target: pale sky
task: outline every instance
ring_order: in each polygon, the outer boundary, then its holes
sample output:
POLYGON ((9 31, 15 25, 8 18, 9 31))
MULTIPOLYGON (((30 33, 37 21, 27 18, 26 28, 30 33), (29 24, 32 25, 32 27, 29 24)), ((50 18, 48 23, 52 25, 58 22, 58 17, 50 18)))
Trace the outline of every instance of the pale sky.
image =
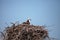
POLYGON ((52 30, 50 31, 49 32, 49 36, 55 38, 59 38, 60 37, 59 33, 60 35, 59 29, 60 31, 60 0, 0 0, 0 29, 3 30, 7 25, 8 24, 9 26, 10 24, 10 22, 14 22, 19 21, 21 23, 27 20, 28 17, 31 18, 31 24, 38 25, 44 25, 44 24, 48 26, 48 28, 47 26, 48 30, 52 30), (54 26, 51 26, 52 25, 54 26), (49 27, 49 26, 50 26, 51 27, 49 27), (6 23, 7 23, 7 24, 6 24, 6 23))

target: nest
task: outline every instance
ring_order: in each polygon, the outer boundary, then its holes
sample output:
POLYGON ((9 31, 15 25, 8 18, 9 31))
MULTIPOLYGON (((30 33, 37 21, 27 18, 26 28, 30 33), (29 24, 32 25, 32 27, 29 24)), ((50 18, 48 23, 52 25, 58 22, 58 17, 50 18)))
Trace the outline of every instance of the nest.
POLYGON ((30 25, 30 23, 28 19, 27 21, 22 23, 22 24, 17 25, 13 24, 12 26, 7 28, 6 31, 5 35, 4 40, 42 40, 46 38, 46 37, 50 38, 48 36, 48 32, 49 31, 45 30, 43 26, 38 26, 30 25))

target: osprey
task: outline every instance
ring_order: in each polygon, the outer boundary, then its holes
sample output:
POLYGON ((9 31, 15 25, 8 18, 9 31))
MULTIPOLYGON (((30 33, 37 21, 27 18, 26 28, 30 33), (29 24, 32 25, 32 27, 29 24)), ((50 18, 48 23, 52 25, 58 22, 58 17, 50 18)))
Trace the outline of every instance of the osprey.
POLYGON ((23 24, 28 24, 29 26, 30 22, 31 19, 28 18, 26 22, 23 22, 23 24))

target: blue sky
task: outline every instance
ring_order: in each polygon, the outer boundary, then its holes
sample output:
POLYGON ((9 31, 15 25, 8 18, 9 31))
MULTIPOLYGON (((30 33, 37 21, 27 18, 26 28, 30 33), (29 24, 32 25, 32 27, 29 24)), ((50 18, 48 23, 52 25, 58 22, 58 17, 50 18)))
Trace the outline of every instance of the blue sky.
POLYGON ((34 25, 44 25, 44 24, 47 25, 48 27, 47 27, 49 30, 51 30, 51 31, 49 31, 49 35, 50 35, 50 37, 55 37, 55 38, 59 38, 60 36, 59 34, 60 34, 60 32, 59 31, 60 29, 59 29, 60 28, 60 0, 0 0, 0 29, 2 30, 3 29, 7 26, 7 24, 10 25, 10 22, 16 22, 16 21, 19 21, 21 23, 27 20, 27 17, 31 18, 31 24, 34 24, 34 25), (51 25, 53 25, 52 27, 51 25), (6 24, 6 23, 8 23, 6 24), (50 26, 50 27, 49 27, 50 26), (59 35, 59 36, 58 36, 59 35))

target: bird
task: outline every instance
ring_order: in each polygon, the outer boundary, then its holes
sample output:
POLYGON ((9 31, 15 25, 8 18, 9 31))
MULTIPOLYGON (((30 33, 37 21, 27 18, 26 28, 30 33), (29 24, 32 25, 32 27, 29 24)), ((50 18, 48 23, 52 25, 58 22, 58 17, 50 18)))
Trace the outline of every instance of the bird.
POLYGON ((28 18, 26 22, 23 22, 23 24, 28 24, 29 25, 30 24, 30 20, 32 19, 28 18))

